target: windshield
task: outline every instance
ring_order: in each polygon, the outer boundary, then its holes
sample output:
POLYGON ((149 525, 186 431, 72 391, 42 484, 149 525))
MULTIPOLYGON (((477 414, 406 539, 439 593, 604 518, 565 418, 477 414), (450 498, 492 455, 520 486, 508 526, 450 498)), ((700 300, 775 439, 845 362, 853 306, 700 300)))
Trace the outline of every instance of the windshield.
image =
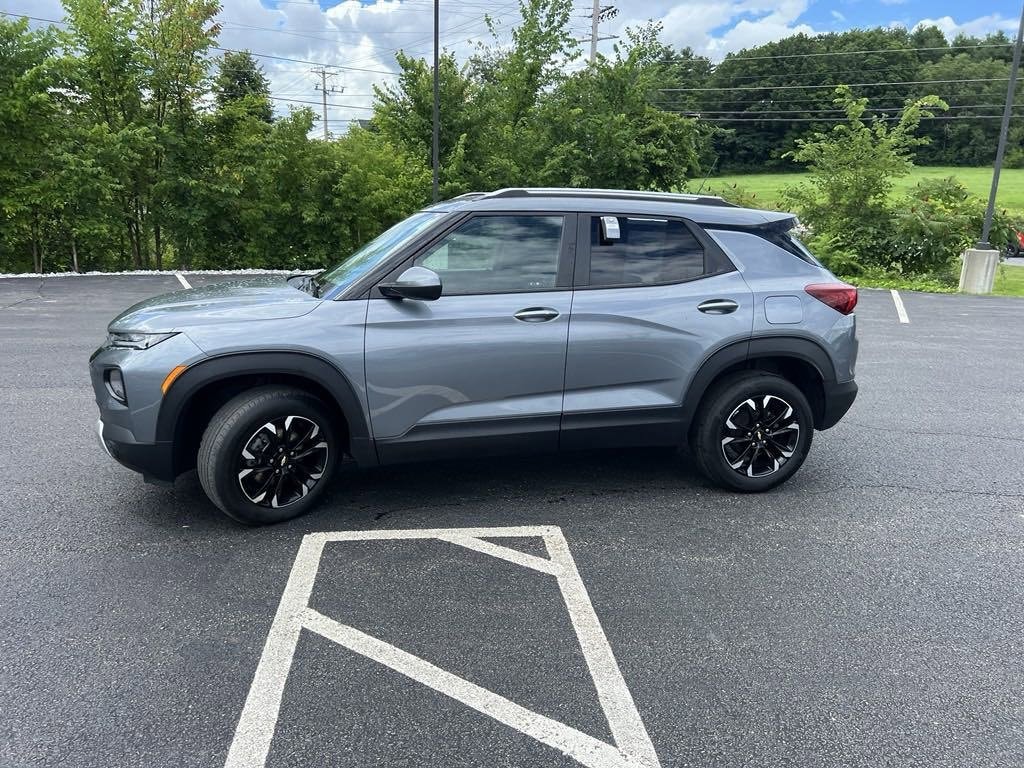
POLYGON ((313 278, 317 295, 323 295, 329 291, 352 284, 358 278, 370 270, 395 249, 403 245, 437 221, 442 214, 437 212, 419 212, 398 223, 332 267, 313 278))

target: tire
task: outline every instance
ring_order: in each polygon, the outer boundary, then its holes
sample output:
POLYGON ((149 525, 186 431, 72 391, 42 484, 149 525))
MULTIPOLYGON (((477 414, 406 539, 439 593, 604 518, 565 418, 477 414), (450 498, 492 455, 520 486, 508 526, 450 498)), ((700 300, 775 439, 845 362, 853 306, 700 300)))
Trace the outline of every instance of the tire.
POLYGON ((783 483, 799 469, 808 454, 812 440, 814 423, 812 409, 801 390, 783 377, 762 372, 747 371, 728 378, 713 388, 704 399, 697 415, 691 441, 691 450, 702 473, 718 486, 728 490, 750 493, 766 491, 783 483), (766 423, 774 428, 770 431, 759 428, 766 423))
POLYGON ((315 506, 340 464, 343 448, 329 411, 319 399, 301 390, 276 385, 246 391, 226 403, 214 415, 203 434, 197 458, 197 471, 200 482, 209 499, 230 518, 248 525, 272 524, 302 515, 315 506))

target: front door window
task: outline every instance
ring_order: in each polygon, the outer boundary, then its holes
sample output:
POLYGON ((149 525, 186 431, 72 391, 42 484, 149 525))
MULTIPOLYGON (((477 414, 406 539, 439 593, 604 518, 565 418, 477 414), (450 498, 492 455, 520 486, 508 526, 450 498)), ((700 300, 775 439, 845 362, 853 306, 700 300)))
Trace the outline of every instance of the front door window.
POLYGON ((416 259, 414 264, 431 269, 441 277, 444 295, 461 295, 526 292, 555 289, 565 218, 560 215, 496 215, 473 217, 416 259))

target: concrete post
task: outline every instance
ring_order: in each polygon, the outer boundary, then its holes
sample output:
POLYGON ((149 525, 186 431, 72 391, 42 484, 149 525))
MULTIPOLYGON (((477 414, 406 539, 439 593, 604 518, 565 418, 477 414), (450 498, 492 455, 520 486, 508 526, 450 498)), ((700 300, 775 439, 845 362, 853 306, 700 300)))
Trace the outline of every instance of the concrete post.
POLYGON ((988 294, 992 292, 997 268, 1000 257, 1000 251, 992 249, 980 249, 976 248, 967 250, 964 254, 959 286, 959 292, 974 294, 988 294))

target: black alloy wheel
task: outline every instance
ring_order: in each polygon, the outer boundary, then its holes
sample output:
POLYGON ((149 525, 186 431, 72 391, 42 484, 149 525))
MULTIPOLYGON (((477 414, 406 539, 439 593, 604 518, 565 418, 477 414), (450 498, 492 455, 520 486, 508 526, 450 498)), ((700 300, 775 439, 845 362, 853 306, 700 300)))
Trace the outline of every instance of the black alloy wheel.
POLYGON ((224 404, 211 419, 202 437, 196 463, 200 482, 211 501, 230 517, 245 524, 258 525, 282 522, 307 512, 317 504, 340 464, 345 450, 343 424, 324 402, 308 392, 291 387, 268 385, 245 391, 224 404))
POLYGON ((764 477, 780 470, 793 456, 799 443, 801 429, 794 407, 783 398, 770 394, 764 394, 746 399, 736 407, 722 425, 721 436, 721 448, 723 455, 733 470, 748 477, 764 477))
POLYGON ((807 397, 794 383, 777 374, 752 370, 733 373, 713 385, 701 402, 690 435, 690 450, 699 468, 714 484, 729 490, 743 492, 763 492, 783 483, 799 469, 809 452, 814 430, 814 416, 807 397))
POLYGON ((263 507, 280 508, 295 503, 307 495, 323 477, 329 456, 329 445, 323 438, 321 427, 313 420, 299 415, 288 415, 275 418, 265 423, 250 437, 241 450, 237 463, 238 483, 244 495, 253 503, 263 507))

